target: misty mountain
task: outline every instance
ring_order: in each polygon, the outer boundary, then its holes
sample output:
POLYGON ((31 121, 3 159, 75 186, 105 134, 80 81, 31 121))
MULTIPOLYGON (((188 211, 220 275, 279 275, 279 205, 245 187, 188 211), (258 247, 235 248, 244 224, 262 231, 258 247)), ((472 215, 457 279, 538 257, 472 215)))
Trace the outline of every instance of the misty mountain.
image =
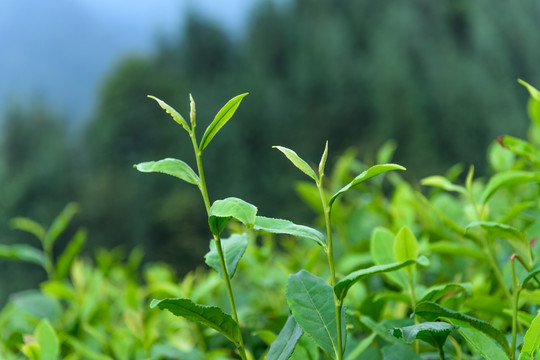
POLYGON ((105 75, 123 55, 148 53, 160 32, 174 33, 179 23, 171 24, 171 15, 152 32, 149 28, 148 22, 138 21, 132 17, 105 16, 105 12, 101 14, 85 5, 82 1, 64 0, 47 1, 33 0, 24 1, 12 0, 1 0, 0 5, 0 35, 3 40, 0 49, 0 114, 4 114, 6 107, 11 102, 23 104, 37 99, 52 104, 54 108, 67 115, 71 121, 80 121, 87 115, 95 98, 96 90, 105 75))

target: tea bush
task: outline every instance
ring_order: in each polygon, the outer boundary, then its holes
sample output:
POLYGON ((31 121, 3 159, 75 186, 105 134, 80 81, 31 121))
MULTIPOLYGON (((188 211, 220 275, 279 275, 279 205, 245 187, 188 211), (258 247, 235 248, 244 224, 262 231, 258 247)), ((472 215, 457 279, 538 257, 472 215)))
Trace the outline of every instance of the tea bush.
POLYGON ((37 237, 41 248, 23 245, 1 246, 1 258, 24 261, 43 267, 48 279, 36 289, 14 294, 0 313, 0 353, 4 359, 291 359, 533 359, 540 345, 540 283, 537 239, 540 234, 538 184, 540 180, 540 91, 520 80, 530 94, 528 109, 531 120, 528 140, 502 135, 487 150, 493 173, 487 177, 475 177, 474 167, 453 166, 446 174, 427 177, 416 185, 402 178, 403 166, 391 163, 396 144, 388 141, 377 154, 377 165, 360 162, 352 150, 342 155, 328 171, 328 143, 316 168, 289 148, 275 146, 304 178, 293 186, 302 201, 315 212, 313 226, 298 225, 275 214, 259 214, 256 206, 235 197, 212 200, 204 178, 203 156, 215 135, 231 119, 246 94, 234 97, 222 108, 198 140, 195 103, 192 98, 189 122, 162 100, 152 97, 188 134, 194 149, 196 171, 184 161, 170 158, 134 165, 141 172, 158 172, 176 177, 198 188, 208 216, 209 233, 212 237, 205 260, 208 267, 200 267, 180 280, 166 264, 140 265, 142 254, 136 248, 127 257, 119 250, 100 250, 92 261, 78 255, 85 241, 85 230, 77 231, 62 254, 54 254, 54 244, 78 210, 75 204, 69 204, 47 229, 27 218, 14 218, 12 225, 37 237))

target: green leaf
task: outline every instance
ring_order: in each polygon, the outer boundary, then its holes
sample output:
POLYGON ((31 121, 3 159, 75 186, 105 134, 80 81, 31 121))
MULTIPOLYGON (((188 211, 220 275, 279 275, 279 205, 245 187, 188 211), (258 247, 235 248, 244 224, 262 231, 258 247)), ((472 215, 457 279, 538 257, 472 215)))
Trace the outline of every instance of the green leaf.
POLYGON ((43 244, 44 249, 52 249, 55 242, 58 238, 65 230, 69 224, 74 215, 78 212, 79 206, 75 203, 68 203, 59 215, 54 219, 45 236, 43 244))
MULTIPOLYGON (((337 354, 338 346, 338 342, 336 324, 336 314, 332 289, 324 280, 304 270, 289 276, 286 293, 287 300, 295 320, 300 326, 305 333, 309 334, 316 343, 327 353, 333 356, 337 354)), ((345 327, 344 315, 344 311, 342 311, 343 320, 342 323, 345 327)), ((343 335, 346 333, 343 328, 343 335)))
POLYGON ((297 344, 289 360, 319 360, 319 349, 316 343, 307 334, 303 334, 297 344))
MULTIPOLYGON (((381 265, 395 263, 396 261, 393 254, 393 247, 395 235, 388 229, 381 227, 377 227, 373 230, 370 242, 370 253, 372 256, 373 260, 376 265, 381 265)), ((392 272, 384 274, 387 278, 402 289, 406 289, 409 282, 406 273, 402 272, 392 272)))
POLYGON ((319 163, 319 169, 318 167, 319 173, 319 178, 321 178, 323 177, 326 163, 328 154, 328 141, 326 141, 325 149, 324 150, 323 154, 319 163))
POLYGON ((290 357, 294 350, 299 340, 303 333, 301 327, 297 324, 292 315, 290 315, 275 341, 272 343, 266 356, 266 360, 286 360, 290 357))
POLYGON ((44 295, 41 291, 32 289, 33 290, 27 290, 10 295, 10 300, 19 311, 38 319, 47 319, 53 323, 61 314, 62 309, 60 303, 48 296, 44 295))
POLYGON ((533 86, 521 79, 518 79, 518 83, 526 87, 529 92, 530 96, 534 99, 538 101, 540 101, 540 92, 533 86))
POLYGON ((14 245, 0 245, 0 258, 8 260, 23 261, 35 264, 40 266, 45 267, 45 258, 44 253, 40 250, 28 245, 24 244, 16 244, 14 245))
POLYGON ((440 188, 446 191, 457 192, 462 194, 466 194, 467 190, 462 186, 456 185, 452 183, 444 177, 435 175, 425 178, 421 180, 421 184, 427 186, 431 186, 440 188))
POLYGON ((485 260, 485 254, 479 249, 475 243, 471 242, 461 243, 457 243, 450 241, 438 241, 433 243, 430 243, 428 247, 431 252, 433 252, 455 256, 465 257, 469 257, 481 260, 485 260))
POLYGON ((159 105, 162 108, 172 117, 174 121, 181 125, 186 131, 190 132, 190 129, 187 122, 185 120, 176 110, 163 101, 153 96, 149 95, 148 96, 148 97, 155 100, 159 105))
POLYGON ((523 257, 528 264, 532 264, 532 257, 530 244, 525 235, 525 234, 518 229, 509 225, 485 221, 477 221, 468 225, 465 230, 466 232, 475 227, 481 227, 494 236, 505 240, 523 257))
POLYGON ((71 265, 76 258, 80 252, 86 240, 87 231, 83 229, 79 229, 71 240, 64 251, 59 257, 56 264, 55 273, 57 279, 62 279, 66 278, 69 272, 71 265))
POLYGON ((402 338, 406 343, 410 344, 417 340, 422 340, 436 348, 441 349, 444 345, 449 334, 456 328, 454 325, 444 322, 425 322, 418 324, 405 327, 392 329, 392 335, 399 339, 402 338))
MULTIPOLYGON (((226 264, 227 271, 230 278, 233 278, 239 261, 243 255, 248 245, 248 235, 244 233, 245 234, 234 234, 226 239, 221 239, 221 244, 226 264)), ((215 240, 210 240, 210 251, 205 256, 205 260, 208 265, 216 271, 224 279, 215 240)))
MULTIPOLYGON (((488 336, 484 333, 474 328, 462 326, 458 330, 458 331, 472 348, 476 350, 485 360, 507 360, 509 359, 506 353, 488 336)), ((459 322, 456 324, 461 326, 459 322)))
POLYGON ((211 230, 214 235, 219 235, 224 229, 229 221, 233 218, 242 223, 249 228, 253 228, 256 218, 257 208, 253 205, 248 203, 241 199, 232 197, 221 200, 218 200, 214 202, 209 210, 209 225, 211 230))
POLYGON ((24 231, 34 235, 41 241, 42 243, 45 237, 46 231, 43 226, 36 222, 28 218, 21 217, 17 217, 10 220, 10 226, 14 229, 24 231))
POLYGON ((509 345, 503 333, 488 323, 484 321, 462 313, 454 311, 432 302, 424 302, 417 305, 415 309, 415 314, 424 318, 429 321, 432 321, 440 317, 455 319, 464 323, 462 324, 456 324, 460 326, 470 326, 484 333, 498 342, 502 346, 506 353, 509 353, 509 345))
POLYGON ((249 93, 244 93, 233 98, 226 103, 220 110, 217 114, 212 122, 206 130, 201 140, 200 146, 200 150, 204 150, 206 147, 217 133, 229 120, 234 114, 240 104, 242 100, 249 93))
POLYGON ((533 358, 536 352, 540 347, 540 313, 537 313, 531 324, 531 325, 525 334, 521 351, 521 356, 520 354, 519 360, 521 360, 527 356, 530 356, 527 358, 533 358))
POLYGON ((416 259, 418 256, 418 242, 415 236, 412 232, 409 227, 403 226, 398 233, 395 238, 393 247, 394 257, 396 261, 402 261, 412 259, 416 259))
POLYGON ((387 328, 385 324, 374 321, 373 319, 366 315, 361 315, 359 319, 361 323, 371 330, 384 340, 390 343, 396 343, 399 341, 391 335, 390 330, 392 329, 387 328))
POLYGON ((301 225, 297 225, 290 221, 282 219, 269 218, 261 216, 257 216, 255 221, 254 230, 261 230, 272 233, 279 234, 285 234, 313 240, 322 247, 326 247, 326 241, 324 236, 321 232, 309 227, 301 225))
MULTIPOLYGON (((345 360, 354 360, 359 359, 359 357, 371 344, 376 337, 378 335, 375 333, 370 334, 370 335, 363 339, 354 346, 348 346, 347 351, 345 354, 345 360)), ((350 340, 348 339, 347 341, 349 345, 350 344, 350 340)))
POLYGON ((406 170, 403 166, 395 164, 381 164, 379 165, 375 165, 364 171, 353 179, 350 183, 345 186, 332 196, 329 202, 329 206, 331 207, 333 203, 339 196, 353 187, 371 178, 383 173, 394 170, 406 170))
POLYGON ((451 292, 456 293, 462 292, 468 295, 472 294, 472 283, 448 283, 440 285, 431 287, 427 290, 425 294, 417 303, 418 304, 424 302, 435 302, 447 294, 451 292))
POLYGON ((280 151, 299 169, 311 178, 316 182, 319 181, 317 176, 314 170, 302 159, 298 156, 296 152, 290 149, 280 146, 273 146, 280 151))
POLYGON ((35 340, 31 338, 29 342, 25 340, 26 343, 21 347, 21 351, 28 359, 33 360, 40 360, 40 350, 39 346, 35 340))
POLYGON ((38 344, 39 344, 41 356, 40 355, 40 360, 55 360, 59 357, 60 349, 60 343, 55 331, 47 319, 40 321, 36 329, 36 339, 38 344))
POLYGON ((240 330, 238 325, 231 316, 223 312, 220 308, 213 306, 208 306, 196 304, 189 299, 175 298, 170 298, 161 300, 154 299, 151 303, 150 308, 157 307, 162 310, 166 309, 177 316, 183 317, 190 321, 200 323, 214 329, 226 337, 238 347, 240 346, 241 340, 240 330))
POLYGON ((521 286, 524 287, 526 286, 529 281, 533 279, 540 274, 540 262, 538 262, 534 264, 533 265, 521 281, 521 286))
POLYGON ((503 187, 508 187, 530 182, 536 182, 540 181, 540 173, 536 172, 521 171, 515 170, 511 170, 504 172, 498 173, 491 177, 486 186, 483 192, 481 202, 482 204, 486 204, 486 203, 496 191, 503 187))
POLYGON ((540 162, 540 152, 528 142, 511 136, 502 136, 497 139, 501 146, 509 150, 516 155, 524 157, 533 162, 540 162))
POLYGON ((533 123, 531 127, 532 129, 536 126, 540 125, 540 92, 536 88, 524 81, 518 78, 519 83, 526 87, 529 92, 530 96, 528 103, 528 112, 529 116, 533 123))
POLYGON ((195 185, 199 185, 200 181, 198 176, 189 165, 182 161, 177 159, 167 158, 162 160, 146 162, 134 165, 134 166, 138 171, 148 173, 155 172, 162 173, 176 177, 189 183, 195 185))
POLYGON ((413 351, 410 346, 406 346, 403 344, 397 343, 395 344, 386 346, 382 348, 382 356, 383 356, 382 360, 405 360, 403 359, 412 360, 421 360, 422 358, 413 351))
POLYGON ((375 274, 382 273, 391 272, 412 264, 418 263, 424 266, 429 266, 429 261, 426 257, 422 256, 417 259, 408 259, 400 262, 390 263, 392 264, 377 265, 356 271, 348 275, 337 283, 334 287, 334 292, 339 300, 343 300, 347 294, 348 290, 357 282, 370 276, 375 274))

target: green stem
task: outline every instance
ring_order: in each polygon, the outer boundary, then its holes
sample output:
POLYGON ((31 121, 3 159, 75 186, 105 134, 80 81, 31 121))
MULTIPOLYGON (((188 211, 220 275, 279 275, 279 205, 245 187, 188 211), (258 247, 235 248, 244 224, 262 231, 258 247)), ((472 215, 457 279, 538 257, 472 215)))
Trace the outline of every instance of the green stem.
POLYGON ((462 352, 461 347, 457 340, 451 336, 448 337, 450 338, 448 338, 454 348, 455 352, 454 360, 462 360, 462 352))
MULTIPOLYGON (((192 120, 192 128, 189 134, 191 138, 196 158, 198 173, 200 181, 199 187, 205 206, 208 215, 211 205, 206 184, 202 160, 202 152, 198 146, 195 131, 195 122, 192 120)), ((225 282, 229 301, 233 318, 240 327, 240 323, 238 318, 230 277, 226 265, 225 257, 222 249, 221 240, 217 234, 213 236, 215 242, 222 272, 225 282)), ((242 335, 240 333, 240 343, 237 347, 240 356, 243 360, 247 359, 242 335)))
POLYGON ((515 261, 516 256, 512 255, 510 259, 511 266, 512 280, 513 293, 512 310, 512 337, 510 353, 510 358, 513 359, 515 358, 516 344, 517 333, 518 317, 518 313, 519 293, 520 291, 518 279, 517 280, 515 269, 515 261))
POLYGON ((439 352, 440 360, 445 360, 445 356, 443 348, 443 346, 439 346, 439 352))
MULTIPOLYGON (((333 243, 331 221, 331 209, 327 202, 324 194, 324 190, 322 185, 323 181, 323 174, 321 174, 317 184, 323 208, 324 215, 327 234, 327 246, 325 250, 328 260, 330 271, 330 284, 333 290, 336 282, 333 248, 333 243)), ((337 360, 343 360, 342 327, 341 315, 342 309, 342 301, 334 294, 334 303, 335 307, 338 344, 337 355, 337 360)))
POLYGON ((482 242, 483 244, 483 249, 487 256, 490 265, 493 271, 495 276, 501 287, 506 297, 510 301, 512 301, 512 296, 506 286, 504 282, 503 277, 496 260, 488 241, 484 238, 482 242))
POLYGON ((45 240, 42 240, 42 245, 45 257, 44 267, 48 278, 49 280, 53 280, 54 276, 54 267, 52 249, 50 246, 45 246, 45 240))
MULTIPOLYGON (((416 297, 414 285, 413 271, 412 271, 411 267, 407 267, 407 274, 409 278, 410 295, 412 311, 413 309, 413 312, 416 306, 416 297)), ((418 340, 415 340, 414 345, 415 351, 418 355, 420 352, 420 345, 418 340)), ((416 314, 414 314, 414 320, 415 324, 419 324, 419 322, 418 318, 416 314)))

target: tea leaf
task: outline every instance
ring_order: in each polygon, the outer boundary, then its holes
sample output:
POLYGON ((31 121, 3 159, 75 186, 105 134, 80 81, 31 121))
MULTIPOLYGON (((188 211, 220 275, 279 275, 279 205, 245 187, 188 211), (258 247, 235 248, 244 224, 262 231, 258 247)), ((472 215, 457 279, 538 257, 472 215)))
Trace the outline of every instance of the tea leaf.
POLYGON ((46 319, 52 322, 56 321, 60 317, 62 309, 59 301, 47 296, 38 290, 27 290, 10 295, 10 300, 16 308, 25 314, 29 315, 38 319, 46 319))
POLYGON ((439 349, 443 347, 449 334, 457 327, 453 325, 445 322, 427 322, 405 327, 392 329, 392 335, 399 339, 402 338, 406 343, 411 344, 417 339, 422 340, 439 349))
POLYGON ((181 125, 185 130, 189 132, 191 131, 188 125, 188 124, 182 116, 172 107, 163 101, 153 96, 149 95, 146 97, 148 97, 155 100, 159 105, 162 108, 172 117, 174 121, 181 125))
POLYGON ((43 244, 44 249, 52 249, 54 243, 57 239, 65 230, 69 224, 74 215, 78 212, 78 205, 74 203, 68 203, 59 215, 54 219, 45 236, 43 244))
MULTIPOLYGON (((460 327, 457 331, 461 334, 471 347, 475 349, 484 359, 489 360, 507 360, 509 359, 506 353, 488 336, 484 333, 474 328, 468 327, 460 327)), ((459 321, 457 324, 460 325, 459 321)))
POLYGON ((521 281, 521 286, 524 287, 526 286, 529 281, 533 279, 538 275, 540 274, 540 262, 538 262, 534 264, 529 271, 521 281))
POLYGON ((217 133, 230 119, 234 114, 240 104, 242 100, 249 93, 245 93, 235 97, 230 100, 222 107, 206 130, 201 140, 200 145, 200 150, 204 150, 206 147, 217 133))
POLYGON ((475 227, 482 227, 494 236, 505 240, 518 252, 521 254, 530 265, 532 262, 531 248, 528 240, 526 239, 525 234, 518 229, 509 225, 493 222, 481 221, 477 221, 468 225, 465 230, 466 232, 475 227))
POLYGON ((370 317, 366 315, 361 315, 359 319, 361 323, 371 330, 383 339, 388 342, 392 343, 396 343, 399 341, 391 335, 390 330, 392 329, 387 328, 385 323, 379 323, 375 321, 370 317))
POLYGON ((40 360, 40 350, 39 346, 31 336, 28 335, 24 337, 25 343, 21 348, 21 352, 29 359, 32 360, 40 360))
POLYGON ((440 285, 431 287, 427 290, 425 294, 417 303, 418 304, 424 302, 435 302, 447 294, 451 292, 463 292, 468 295, 472 294, 472 284, 468 283, 448 283, 440 285))
POLYGON ((372 267, 356 271, 348 275, 337 283, 334 287, 334 292, 339 300, 343 300, 347 294, 348 291, 355 283, 372 275, 380 273, 384 273, 394 271, 414 263, 418 263, 424 266, 429 265, 429 261, 426 257, 422 256, 417 259, 409 259, 399 262, 388 264, 372 266, 372 267))
POLYGON ((297 155, 297 153, 290 149, 280 146, 273 146, 280 151, 299 169, 314 180, 315 182, 319 181, 317 176, 313 169, 302 159, 297 155))
POLYGON ((540 151, 534 147, 526 141, 510 136, 503 136, 497 139, 501 145, 503 147, 509 150, 513 153, 520 156, 524 157, 533 162, 540 162, 540 151))
POLYGON ((266 360, 287 360, 291 355, 295 349, 296 345, 303 333, 302 329, 300 327, 296 322, 293 316, 290 315, 275 341, 272 343, 266 356, 266 360))
POLYGON ((316 343, 312 339, 311 337, 306 334, 303 334, 295 347, 294 351, 291 355, 290 360, 319 360, 319 349, 316 343))
POLYGON ((46 231, 44 227, 38 223, 30 219, 22 217, 17 217, 10 220, 10 225, 12 229, 24 231, 34 235, 42 242, 45 237, 46 231))
POLYGON ((523 345, 521 350, 521 354, 518 360, 532 359, 536 350, 540 348, 540 313, 537 313, 531 324, 530 328, 526 332, 523 341, 523 345))
POLYGON ((157 307, 162 310, 166 309, 177 316, 183 317, 193 322, 198 322, 216 330, 222 334, 235 344, 237 347, 240 346, 240 340, 241 336, 239 326, 233 319, 231 316, 223 312, 220 308, 213 306, 208 306, 196 304, 189 299, 175 298, 169 298, 161 300, 155 299, 150 303, 150 308, 154 308, 157 307))
POLYGON ((481 201, 484 205, 496 191, 503 187, 513 186, 525 183, 532 182, 536 182, 540 181, 540 173, 536 172, 521 171, 515 170, 512 170, 504 172, 498 173, 491 177, 486 186, 483 192, 481 201))
POLYGON ((428 247, 430 251, 445 254, 456 256, 465 257, 469 257, 481 260, 485 259, 485 254, 477 247, 475 243, 471 242, 457 243, 450 241, 438 241, 434 243, 430 243, 428 247))
POLYGON ((0 258, 10 260, 23 261, 35 264, 40 266, 45 267, 45 258, 44 253, 40 250, 28 245, 24 244, 15 244, 13 245, 0 245, 0 258))
POLYGON ((412 232, 409 227, 405 226, 400 229, 394 240, 393 249, 394 257, 396 261, 402 261, 412 259, 416 259, 418 256, 418 242, 415 236, 412 232))
MULTIPOLYGON (((375 333, 370 334, 370 335, 359 342, 353 347, 349 346, 345 354, 345 360, 354 360, 358 359, 361 354, 368 348, 376 337, 378 335, 375 333)), ((347 339, 349 345, 350 343, 349 338, 348 340, 347 339)))
MULTIPOLYGON (((486 334, 497 341, 502 346, 506 353, 509 353, 509 345, 503 333, 488 323, 484 321, 462 313, 454 311, 432 302, 424 302, 417 305, 415 309, 415 314, 424 318, 429 321, 432 321, 440 317, 455 319, 460 321, 467 325, 472 327, 486 334)), ((466 326, 464 325, 457 324, 461 326, 466 326)))
POLYGON ((395 344, 386 346, 382 348, 382 352, 383 360, 401 360, 405 359, 410 360, 421 360, 422 358, 413 351, 410 347, 400 343, 395 344))
POLYGON ((189 165, 182 161, 177 159, 167 158, 162 160, 146 162, 134 165, 134 166, 138 171, 148 173, 155 172, 162 173, 176 177, 189 183, 195 185, 199 185, 200 181, 199 177, 192 169, 189 165))
MULTIPOLYGON (((389 264, 397 262, 396 261, 393 254, 393 247, 395 235, 388 229, 382 227, 378 227, 373 230, 370 242, 370 253, 373 258, 374 263, 377 265, 389 264)), ((408 284, 407 275, 403 272, 392 272, 383 274, 394 283, 403 289, 407 288, 408 284)))
POLYGON ((383 173, 394 170, 406 170, 403 166, 395 164, 381 164, 379 165, 375 165, 364 171, 356 177, 349 183, 332 196, 329 202, 329 206, 332 206, 333 202, 342 194, 347 191, 351 188, 371 178, 383 173))
MULTIPOLYGON (((226 239, 221 239, 221 244, 225 259, 227 271, 231 279, 233 278, 239 261, 243 255, 248 245, 248 235, 244 233, 245 234, 234 234, 226 239)), ((210 244, 210 251, 205 256, 206 263, 217 272, 224 279, 215 241, 211 239, 210 244)))
POLYGON ((328 141, 326 141, 325 149, 324 150, 323 154, 319 163, 319 169, 318 167, 319 173, 319 178, 322 178, 324 174, 324 171, 327 159, 328 153, 328 141))
POLYGON ((326 241, 324 236, 321 232, 309 227, 301 225, 297 225, 290 221, 282 219, 269 218, 261 216, 257 216, 255 222, 254 229, 266 231, 272 233, 281 234, 285 234, 313 240, 322 247, 326 247, 326 241))
POLYGON ((462 194, 466 194, 467 190, 462 186, 456 185, 452 183, 444 177, 435 175, 437 176, 432 176, 425 178, 421 180, 421 184, 427 186, 432 186, 440 188, 444 190, 454 192, 458 192, 462 194))
POLYGON ((40 355, 40 360, 56 360, 60 353, 60 343, 55 331, 47 319, 44 320, 41 320, 36 329, 36 339, 38 344, 39 344, 41 356, 40 355))
POLYGON ((531 97, 532 98, 538 101, 540 101, 540 91, 539 91, 533 86, 521 79, 518 79, 518 83, 519 83, 527 88, 531 97))
POLYGON ((79 253, 86 240, 86 236, 87 234, 86 230, 82 229, 75 234, 67 246, 63 253, 59 257, 56 264, 55 273, 55 277, 58 279, 64 279, 68 275, 71 265, 79 253))
MULTIPOLYGON (((289 306, 296 321, 305 333, 309 334, 318 345, 326 352, 331 355, 337 354, 338 348, 338 344, 336 324, 336 309, 335 311, 332 289, 324 280, 304 270, 299 272, 289 276, 287 286, 286 295, 289 306)), ((342 311, 343 320, 342 323, 345 327, 344 311, 342 311)), ((345 334, 345 330, 341 333, 345 334)))
POLYGON ((250 204, 239 198, 230 197, 222 200, 218 200, 213 203, 209 210, 209 225, 211 230, 214 235, 219 235, 224 229, 231 218, 233 218, 242 223, 247 227, 250 228, 254 227, 256 217, 257 209, 254 205, 250 204))

